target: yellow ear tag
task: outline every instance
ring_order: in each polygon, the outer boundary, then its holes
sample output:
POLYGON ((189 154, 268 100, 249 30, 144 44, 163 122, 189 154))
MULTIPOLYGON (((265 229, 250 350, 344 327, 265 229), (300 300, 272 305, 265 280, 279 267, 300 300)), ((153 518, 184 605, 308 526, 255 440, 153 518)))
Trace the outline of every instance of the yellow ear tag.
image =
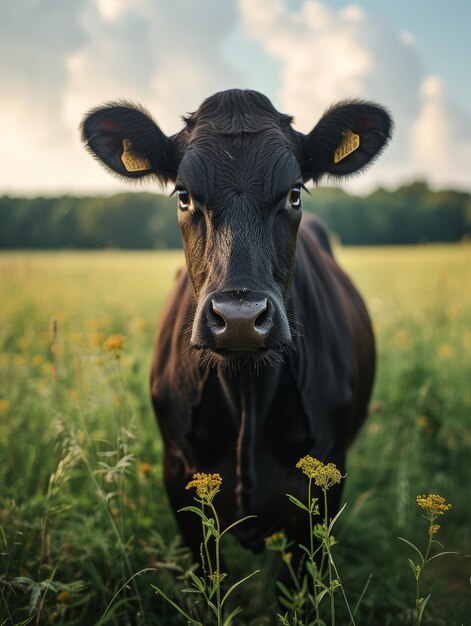
POLYGON ((334 152, 334 163, 338 163, 355 151, 360 147, 360 136, 356 134, 350 129, 343 132, 343 138, 341 142, 334 152))
POLYGON ((121 158, 123 164, 127 171, 130 172, 146 171, 151 169, 151 165, 148 159, 144 157, 132 154, 132 142, 128 139, 124 139, 122 143, 123 143, 123 152, 121 158))

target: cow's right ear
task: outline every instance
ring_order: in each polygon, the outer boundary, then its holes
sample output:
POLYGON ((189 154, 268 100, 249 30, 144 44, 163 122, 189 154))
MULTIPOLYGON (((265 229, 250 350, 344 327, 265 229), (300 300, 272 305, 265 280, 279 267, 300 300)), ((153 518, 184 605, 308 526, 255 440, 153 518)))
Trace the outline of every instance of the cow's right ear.
POLYGON ((167 137, 144 109, 125 103, 111 103, 88 112, 81 123, 81 135, 86 147, 109 171, 127 179, 140 179, 145 177, 154 176, 162 183, 175 180, 178 168, 178 160, 174 137, 167 137))

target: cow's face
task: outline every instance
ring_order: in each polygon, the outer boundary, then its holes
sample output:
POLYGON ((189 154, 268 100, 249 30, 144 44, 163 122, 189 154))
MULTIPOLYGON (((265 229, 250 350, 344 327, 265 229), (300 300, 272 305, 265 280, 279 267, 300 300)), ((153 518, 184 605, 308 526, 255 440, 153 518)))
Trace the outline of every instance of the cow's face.
POLYGON ((377 155, 391 135, 391 120, 382 108, 369 103, 349 102, 330 109, 307 136, 291 128, 291 118, 277 112, 266 97, 251 91, 232 90, 214 95, 203 103, 197 112, 186 119, 186 127, 174 137, 166 137, 145 112, 127 105, 111 105, 92 111, 83 122, 83 137, 91 151, 112 171, 128 178, 156 177, 161 181, 174 181, 187 264, 197 303, 191 337, 193 347, 204 350, 222 364, 242 359, 276 361, 279 354, 291 344, 291 332, 286 309, 293 274, 296 237, 301 215, 301 193, 305 181, 326 175, 344 177, 360 170, 377 155))
POLYGON ((291 335, 285 307, 289 292, 294 265, 296 234, 301 214, 301 195, 303 180, 299 163, 299 140, 290 127, 290 119, 277 113, 266 100, 248 100, 238 92, 220 95, 208 100, 187 122, 186 145, 178 170, 176 181, 179 220, 183 235, 187 264, 197 301, 197 307, 190 341, 196 348, 207 348, 224 359, 274 356, 291 343, 291 335))

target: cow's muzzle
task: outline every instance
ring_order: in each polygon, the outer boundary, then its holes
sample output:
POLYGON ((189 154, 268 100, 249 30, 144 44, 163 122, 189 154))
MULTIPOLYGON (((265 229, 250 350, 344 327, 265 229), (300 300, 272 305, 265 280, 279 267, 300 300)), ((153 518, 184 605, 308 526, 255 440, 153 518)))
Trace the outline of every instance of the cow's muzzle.
POLYGON ((276 298, 263 293, 244 290, 231 290, 210 294, 202 301, 196 312, 191 340, 192 345, 217 351, 256 351, 269 348, 277 344, 286 344, 292 340, 283 306, 277 303, 276 298))

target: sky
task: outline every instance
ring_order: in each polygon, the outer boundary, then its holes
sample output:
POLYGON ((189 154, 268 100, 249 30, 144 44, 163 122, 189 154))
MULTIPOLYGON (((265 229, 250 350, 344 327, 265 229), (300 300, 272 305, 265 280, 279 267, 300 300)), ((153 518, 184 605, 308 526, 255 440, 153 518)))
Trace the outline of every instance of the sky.
POLYGON ((433 188, 471 189, 471 85, 469 67, 471 59, 471 2, 467 0, 243 0, 18 0, 0 2, 0 195, 41 195, 113 193, 129 189, 125 182, 117 181, 93 161, 80 144, 78 125, 85 112, 100 103, 124 99, 145 105, 167 135, 181 129, 181 115, 196 110, 203 99, 215 92, 234 87, 255 89, 266 94, 280 111, 294 116, 296 129, 308 133, 329 106, 348 97, 374 100, 388 107, 396 121, 393 143, 371 169, 344 185, 352 193, 367 193, 379 186, 390 188, 425 178, 433 188))

